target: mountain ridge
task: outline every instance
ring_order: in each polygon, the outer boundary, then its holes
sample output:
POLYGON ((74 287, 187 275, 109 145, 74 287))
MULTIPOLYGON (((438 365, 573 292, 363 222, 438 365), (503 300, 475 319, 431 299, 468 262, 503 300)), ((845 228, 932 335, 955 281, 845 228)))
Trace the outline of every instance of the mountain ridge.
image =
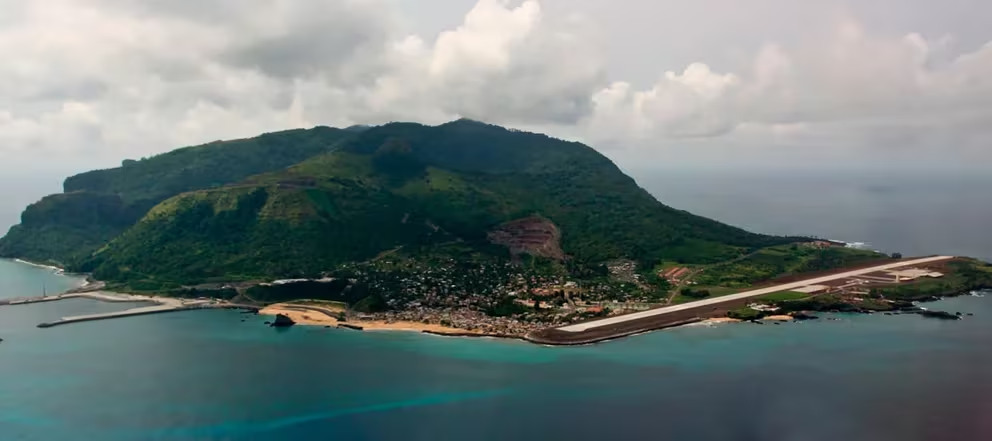
POLYGON ((790 239, 758 235, 665 206, 652 197, 606 158, 588 146, 531 133, 514 131, 482 123, 461 120, 437 126, 408 123, 393 123, 368 129, 342 141, 335 151, 318 155, 283 170, 260 174, 226 186, 183 193, 158 204, 140 221, 101 250, 82 267, 110 280, 150 280, 177 285, 224 279, 242 280, 287 277, 315 277, 348 263, 364 261, 396 248, 429 250, 441 243, 460 242, 494 260, 511 257, 506 246, 494 246, 491 236, 499 226, 538 215, 560 231, 561 257, 591 264, 627 258, 649 263, 671 260, 698 263, 726 260, 756 247, 782 243, 790 239))
POLYGON ((660 262, 709 263, 730 259, 755 248, 797 240, 756 234, 663 205, 598 151, 583 144, 466 119, 435 126, 399 122, 376 126, 298 129, 180 149, 140 161, 125 161, 121 167, 78 174, 65 180, 65 193, 49 196, 26 210, 21 223, 0 241, 0 255, 68 263, 69 268, 93 273, 101 279, 145 286, 175 287, 220 280, 252 280, 316 276, 396 250, 411 258, 449 252, 452 246, 476 258, 502 260, 524 255, 586 267, 617 259, 631 259, 649 267, 660 262))
POLYGON ((257 137, 216 142, 183 148, 140 160, 124 160, 120 167, 85 172, 67 178, 63 185, 63 193, 48 196, 26 208, 19 224, 14 226, 0 241, 0 257, 15 257, 67 266, 77 263, 137 222, 153 207, 164 200, 187 191, 221 186, 240 181, 250 176, 290 166, 320 153, 328 151, 339 141, 353 132, 320 126, 311 129, 298 129, 264 134, 257 137), (111 218, 110 222, 80 225, 75 220, 79 218, 111 218), (107 213, 108 204, 117 207, 107 213))

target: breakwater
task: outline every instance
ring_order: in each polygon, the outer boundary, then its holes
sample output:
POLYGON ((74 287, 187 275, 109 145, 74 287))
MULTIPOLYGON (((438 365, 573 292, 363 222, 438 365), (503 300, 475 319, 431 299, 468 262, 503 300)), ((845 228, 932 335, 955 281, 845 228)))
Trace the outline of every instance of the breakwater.
POLYGON ((183 307, 155 306, 156 307, 138 308, 122 311, 108 313, 87 315, 85 316, 65 317, 55 321, 42 323, 37 325, 40 328, 47 328, 62 325, 91 321, 105 320, 109 319, 135 316, 200 309, 206 309, 198 306, 183 307))
POLYGON ((36 304, 78 298, 82 298, 111 303, 152 303, 154 306, 143 306, 120 311, 104 313, 65 317, 52 321, 39 324, 38 328, 46 328, 75 323, 153 314, 203 309, 227 309, 258 310, 258 306, 226 303, 202 299, 190 300, 162 297, 153 297, 102 292, 85 292, 83 293, 71 293, 49 296, 29 297, 0 301, 0 306, 12 306, 36 304))

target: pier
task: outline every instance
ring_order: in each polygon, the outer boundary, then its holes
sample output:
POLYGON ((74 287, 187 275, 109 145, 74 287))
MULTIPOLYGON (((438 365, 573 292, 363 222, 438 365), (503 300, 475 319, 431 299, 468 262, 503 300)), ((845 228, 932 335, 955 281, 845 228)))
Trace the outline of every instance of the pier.
POLYGON ((122 294, 106 292, 87 292, 83 293, 71 293, 48 296, 29 297, 0 300, 0 306, 11 306, 35 304, 77 298, 81 298, 113 303, 150 303, 155 305, 149 306, 141 306, 121 311, 75 316, 63 317, 57 320, 39 324, 38 327, 45 328, 74 323, 162 313, 203 309, 259 309, 255 306, 235 304, 213 300, 191 300, 162 297, 156 297, 122 294))

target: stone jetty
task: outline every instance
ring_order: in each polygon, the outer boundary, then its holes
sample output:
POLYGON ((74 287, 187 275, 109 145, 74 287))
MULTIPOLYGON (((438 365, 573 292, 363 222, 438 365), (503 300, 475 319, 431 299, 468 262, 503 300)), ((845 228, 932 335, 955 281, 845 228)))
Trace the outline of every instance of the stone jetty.
POLYGON ((144 303, 153 305, 136 307, 127 310, 77 316, 63 317, 57 320, 39 324, 38 327, 45 328, 74 323, 134 316, 200 309, 258 309, 257 307, 248 305, 240 305, 206 299, 198 299, 194 300, 122 294, 109 292, 87 292, 83 293, 71 293, 49 296, 30 297, 4 300, 0 301, 0 306, 11 306, 35 304, 77 298, 82 298, 113 303, 144 303))

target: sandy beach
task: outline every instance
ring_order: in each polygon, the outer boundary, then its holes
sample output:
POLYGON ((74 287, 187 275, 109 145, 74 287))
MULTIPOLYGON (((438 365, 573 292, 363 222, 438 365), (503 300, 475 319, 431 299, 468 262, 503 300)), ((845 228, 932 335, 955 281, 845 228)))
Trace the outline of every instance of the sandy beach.
MULTIPOLYGON (((442 334, 457 334, 476 333, 472 331, 430 324, 411 322, 357 321, 350 321, 346 324, 362 327, 366 331, 391 331, 422 332, 427 331, 442 334)), ((274 316, 278 314, 286 315, 299 325, 314 326, 327 326, 336 327, 341 323, 336 319, 318 311, 305 311, 288 308, 286 304, 275 304, 260 310, 258 314, 274 316)))
POLYGON ((720 317, 718 318, 713 318, 704 320, 699 324, 711 324, 732 323, 738 323, 742 320, 726 317, 720 317))
POLYGON ((763 320, 770 321, 791 321, 795 319, 791 316, 787 315, 772 315, 774 316, 770 316, 763 318, 763 320))
POLYGON ((443 326, 412 322, 395 322, 389 323, 381 321, 358 321, 350 324, 362 326, 365 331, 398 331, 419 332, 428 331, 441 334, 477 334, 477 332, 443 326))
POLYGON ((280 314, 288 316, 295 322, 300 325, 323 326, 337 326, 338 320, 316 311, 304 311, 285 308, 285 305, 278 304, 276 305, 271 305, 259 311, 260 315, 274 316, 280 314))

